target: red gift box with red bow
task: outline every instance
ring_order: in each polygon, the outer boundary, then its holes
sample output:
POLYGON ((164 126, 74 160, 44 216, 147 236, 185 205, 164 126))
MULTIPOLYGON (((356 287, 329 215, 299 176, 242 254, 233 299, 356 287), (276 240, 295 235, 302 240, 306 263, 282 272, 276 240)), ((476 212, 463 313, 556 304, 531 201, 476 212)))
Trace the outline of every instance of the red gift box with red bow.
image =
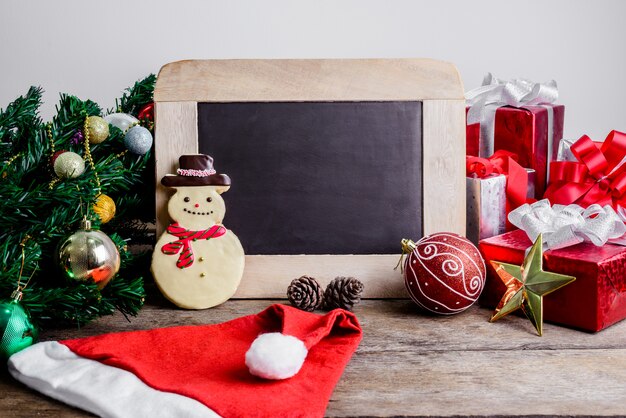
MULTIPOLYGON (((566 108, 562 105, 543 105, 541 106, 525 106, 521 108, 507 106, 498 108, 495 114, 494 138, 493 151, 504 150, 517 154, 519 164, 524 167, 534 169, 536 173, 535 182, 536 197, 541 197, 546 189, 548 177, 548 161, 556 160, 559 143, 563 136, 564 112, 566 108), (552 142, 549 144, 549 113, 548 106, 552 108, 552 142)), ((468 155, 479 156, 480 145, 480 123, 467 125, 466 132, 466 146, 468 155)))
POLYGON ((466 156, 466 194, 467 198, 466 227, 467 238, 477 245, 480 239, 500 234, 513 227, 506 221, 507 214, 513 209, 527 202, 534 201, 534 170, 524 168, 517 163, 517 156, 507 151, 498 150, 489 158, 466 156))
MULTIPOLYGON (((610 244, 599 246, 587 242, 569 247, 548 251, 544 254, 543 265, 544 270, 576 277, 576 281, 544 297, 543 307, 545 321, 592 332, 596 332, 626 318, 626 247, 610 244)), ((478 246, 486 261, 498 261, 518 265, 522 264, 526 249, 533 245, 523 230, 518 230, 482 240, 478 246)), ((487 279, 480 301, 482 306, 495 308, 506 289, 491 265, 487 263, 487 279)))

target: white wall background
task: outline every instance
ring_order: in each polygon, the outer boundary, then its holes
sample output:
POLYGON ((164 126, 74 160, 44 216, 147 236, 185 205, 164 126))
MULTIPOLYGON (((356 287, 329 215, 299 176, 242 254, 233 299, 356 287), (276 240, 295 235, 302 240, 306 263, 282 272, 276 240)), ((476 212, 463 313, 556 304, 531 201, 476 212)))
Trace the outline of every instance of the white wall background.
POLYGON ((459 68, 467 90, 479 85, 485 72, 490 71, 503 78, 522 77, 543 81, 553 78, 559 82, 561 102, 566 105, 565 135, 572 138, 587 133, 600 140, 612 129, 626 131, 626 0, 535 0, 531 1, 459 0, 404 1, 400 0, 309 0, 220 1, 214 0, 115 0, 102 1, 80 0, 0 0, 0 109, 32 85, 41 85, 46 89, 44 119, 52 115, 58 92, 65 92, 92 99, 108 109, 123 88, 170 61, 193 58, 307 58, 338 57, 430 57, 454 62, 459 68))

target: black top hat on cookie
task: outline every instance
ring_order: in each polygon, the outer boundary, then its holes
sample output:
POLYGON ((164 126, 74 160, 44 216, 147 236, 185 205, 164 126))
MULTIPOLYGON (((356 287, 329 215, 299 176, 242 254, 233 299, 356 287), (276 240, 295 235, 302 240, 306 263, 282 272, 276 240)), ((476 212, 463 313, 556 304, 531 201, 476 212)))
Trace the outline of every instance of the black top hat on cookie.
POLYGON ((194 155, 184 155, 179 157, 179 167, 176 175, 172 174, 165 175, 161 180, 162 184, 167 187, 200 186, 206 186, 210 185, 221 186, 230 186, 231 182, 229 177, 225 174, 218 174, 213 167, 213 157, 203 154, 196 154, 194 155))

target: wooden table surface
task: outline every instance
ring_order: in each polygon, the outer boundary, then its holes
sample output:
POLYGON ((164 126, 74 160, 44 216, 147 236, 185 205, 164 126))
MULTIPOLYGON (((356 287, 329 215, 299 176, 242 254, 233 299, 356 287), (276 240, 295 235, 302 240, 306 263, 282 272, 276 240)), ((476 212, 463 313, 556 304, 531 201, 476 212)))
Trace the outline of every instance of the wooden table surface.
MULTIPOLYGON (((435 317, 422 314, 409 300, 367 300, 355 309, 364 331, 363 341, 335 390, 327 410, 327 416, 412 416, 583 415, 626 416, 626 321, 594 335, 546 324, 543 337, 538 337, 529 321, 521 317, 507 317, 494 324, 488 323, 490 311, 476 307, 456 316, 435 317)), ((177 325, 217 323, 260 311, 273 303, 267 300, 231 300, 219 307, 202 311, 178 310, 161 301, 148 304, 137 317, 128 322, 119 314, 96 321, 81 329, 46 331, 41 340, 73 338, 117 331, 135 330, 177 325)), ((23 417, 76 417, 89 415, 38 394, 15 381, 4 370, 0 383, 0 416, 23 417)))

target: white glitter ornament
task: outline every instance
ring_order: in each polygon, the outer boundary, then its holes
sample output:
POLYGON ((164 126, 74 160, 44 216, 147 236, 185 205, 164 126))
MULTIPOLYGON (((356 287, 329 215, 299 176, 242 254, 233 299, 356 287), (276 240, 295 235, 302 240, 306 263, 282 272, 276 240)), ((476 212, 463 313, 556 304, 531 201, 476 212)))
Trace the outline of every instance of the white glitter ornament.
POLYGON ((67 151, 69 152, 64 152, 57 157, 54 161, 53 169, 57 176, 61 178, 75 178, 81 175, 85 169, 85 163, 82 157, 76 153, 67 151))
POLYGON ((152 147, 153 139, 152 135, 149 130, 141 126, 134 126, 128 130, 125 136, 124 141, 126 147, 130 152, 135 154, 142 155, 146 154, 152 147))
POLYGON ((123 132, 124 132, 129 128, 134 125, 139 123, 139 120, 133 116, 125 113, 115 113, 107 115, 103 119, 108 123, 118 128, 123 132))

